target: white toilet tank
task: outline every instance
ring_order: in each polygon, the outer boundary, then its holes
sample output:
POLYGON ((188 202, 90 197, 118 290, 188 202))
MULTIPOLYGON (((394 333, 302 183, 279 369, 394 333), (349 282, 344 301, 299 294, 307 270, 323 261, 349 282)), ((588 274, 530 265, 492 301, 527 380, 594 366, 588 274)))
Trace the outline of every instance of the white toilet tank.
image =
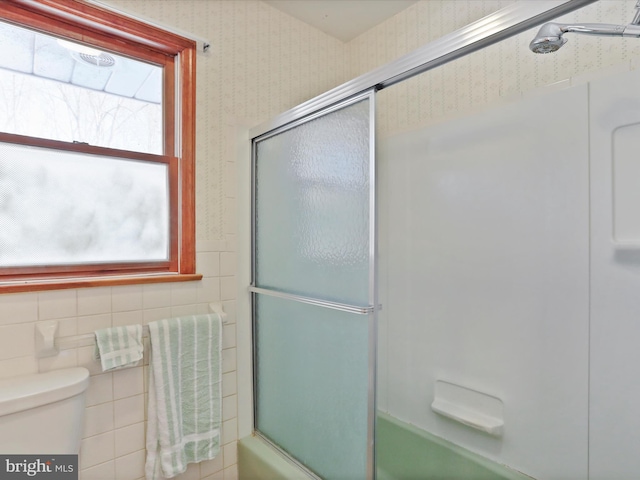
POLYGON ((30 375, 4 379, 0 380, 0 452, 4 454, 78 454, 82 434, 85 402, 85 392, 89 382, 89 372, 86 368, 77 367, 30 375))

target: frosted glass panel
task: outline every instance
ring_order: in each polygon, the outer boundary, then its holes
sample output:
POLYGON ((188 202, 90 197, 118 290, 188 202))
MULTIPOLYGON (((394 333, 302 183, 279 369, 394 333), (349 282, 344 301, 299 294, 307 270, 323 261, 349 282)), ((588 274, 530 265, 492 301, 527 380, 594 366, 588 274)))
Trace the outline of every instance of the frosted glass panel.
POLYGON ((367 99, 259 142, 257 146, 256 199, 256 286, 353 304, 368 305, 369 245, 370 146, 369 100, 367 99))
POLYGON ((0 267, 136 261, 162 261, 168 259, 169 231, 168 166, 164 164, 128 160, 27 147, 0 143, 0 267))
POLYGON ((257 429, 324 479, 366 479, 368 363, 368 317, 259 295, 256 301, 257 383, 257 429))

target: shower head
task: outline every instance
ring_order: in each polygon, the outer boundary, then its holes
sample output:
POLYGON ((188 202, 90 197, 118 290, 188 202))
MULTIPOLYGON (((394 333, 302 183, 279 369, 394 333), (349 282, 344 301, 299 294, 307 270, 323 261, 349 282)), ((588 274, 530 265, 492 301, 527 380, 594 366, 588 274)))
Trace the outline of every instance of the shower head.
POLYGON ((564 32, 559 24, 552 23, 548 23, 543 25, 534 39, 530 43, 529 48, 535 53, 543 54, 555 52, 565 44, 568 40, 562 36, 564 32))
POLYGON ((640 26, 634 24, 624 25, 600 24, 582 24, 572 25, 551 23, 547 23, 542 26, 534 39, 530 43, 529 48, 535 53, 548 53, 555 52, 568 41, 563 36, 567 32, 591 35, 606 36, 640 37, 640 26))

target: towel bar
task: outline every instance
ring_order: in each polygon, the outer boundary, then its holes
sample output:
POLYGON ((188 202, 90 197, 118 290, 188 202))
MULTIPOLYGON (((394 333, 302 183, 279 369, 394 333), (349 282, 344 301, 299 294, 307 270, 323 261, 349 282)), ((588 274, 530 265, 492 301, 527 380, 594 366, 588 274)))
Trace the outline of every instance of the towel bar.
MULTIPOLYGON (((86 334, 61 337, 54 338, 54 345, 59 350, 63 350, 86 346, 91 346, 95 345, 95 334, 91 333, 86 334)), ((223 325, 228 324, 227 315, 223 310, 222 305, 218 303, 209 303, 209 309, 210 313, 218 313, 222 320, 223 325)), ((143 325, 143 337, 148 337, 149 333, 148 325, 143 325)))

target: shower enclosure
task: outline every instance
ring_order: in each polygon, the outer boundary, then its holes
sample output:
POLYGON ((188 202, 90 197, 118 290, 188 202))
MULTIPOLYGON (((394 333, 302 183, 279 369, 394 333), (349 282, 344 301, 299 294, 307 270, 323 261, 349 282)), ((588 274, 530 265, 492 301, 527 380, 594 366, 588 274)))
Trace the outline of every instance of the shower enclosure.
POLYGON ((257 431, 324 478, 364 478, 372 475, 373 417, 369 402, 373 401, 374 378, 369 376, 369 364, 375 360, 376 325, 375 296, 375 246, 373 132, 373 94, 369 92, 339 104, 319 114, 268 133, 254 141, 254 235, 253 284, 255 383, 254 421, 257 431))
MULTIPOLYGON (((253 130, 251 308, 253 331, 253 432, 308 476, 328 479, 483 478, 596 479, 633 478, 639 470, 640 422, 633 410, 640 400, 640 383, 636 382, 640 333, 640 235, 637 152, 640 145, 640 73, 631 69, 630 43, 620 47, 626 66, 609 75, 587 73, 617 46, 586 35, 584 51, 578 38, 554 56, 533 54, 528 46, 545 22, 555 20, 559 25, 620 24, 624 21, 597 1, 533 1, 508 4, 497 12, 306 103, 253 130), (529 93, 559 75, 570 80, 529 93), (567 60, 580 53, 586 66, 567 60), (587 58, 589 46, 601 53, 587 58)), ((620 1, 625 15, 633 15, 635 3, 620 1)), ((636 42, 640 40, 607 38, 608 42, 636 42)))

